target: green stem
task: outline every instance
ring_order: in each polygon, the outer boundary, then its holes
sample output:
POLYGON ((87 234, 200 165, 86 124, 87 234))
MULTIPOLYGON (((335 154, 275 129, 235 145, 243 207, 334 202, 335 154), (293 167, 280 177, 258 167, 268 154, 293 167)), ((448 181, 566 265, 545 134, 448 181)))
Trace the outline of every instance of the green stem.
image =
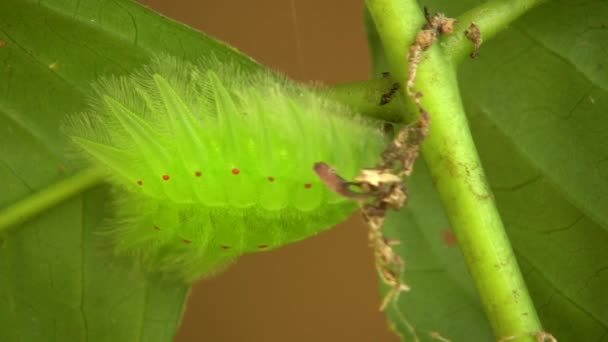
POLYGON ((383 77, 383 78, 366 81, 361 81, 345 83, 328 88, 321 88, 320 94, 326 97, 341 103, 351 108, 361 115, 372 118, 397 123, 404 121, 403 108, 403 97, 401 92, 397 91, 389 102, 384 105, 380 105, 381 97, 389 91, 395 81, 390 77, 383 77))
POLYGON ((25 198, 5 208, 0 211, 0 233, 10 228, 20 224, 65 200, 88 189, 101 183, 102 179, 102 173, 96 169, 89 169, 77 173, 25 198))
POLYGON ((442 37, 440 45, 443 47, 444 53, 454 64, 458 64, 464 60, 473 50, 473 43, 466 36, 466 31, 472 22, 476 23, 481 31, 484 42, 489 40, 508 26, 512 22, 531 9, 546 1, 547 0, 493 0, 482 4, 475 8, 466 12, 460 16, 454 30, 454 34, 442 37))
MULTIPOLYGON (((436 44, 425 53, 424 61, 419 66, 415 90, 423 92, 422 105, 431 115, 431 123, 428 137, 422 147, 422 151, 445 209, 481 298, 484 308, 497 338, 521 336, 518 340, 534 341, 530 334, 542 330, 541 325, 518 266, 498 212, 472 139, 459 93, 455 67, 452 58, 443 54, 443 50, 436 44)), ((393 75, 406 76, 408 50, 424 20, 421 10, 414 0, 367 0, 366 3, 384 47, 393 75)))
POLYGON ((384 72, 388 71, 388 62, 385 55, 383 50, 381 41, 379 37, 369 11, 367 7, 365 7, 364 14, 364 18, 366 30, 367 40, 370 52, 370 56, 372 61, 372 78, 384 72))

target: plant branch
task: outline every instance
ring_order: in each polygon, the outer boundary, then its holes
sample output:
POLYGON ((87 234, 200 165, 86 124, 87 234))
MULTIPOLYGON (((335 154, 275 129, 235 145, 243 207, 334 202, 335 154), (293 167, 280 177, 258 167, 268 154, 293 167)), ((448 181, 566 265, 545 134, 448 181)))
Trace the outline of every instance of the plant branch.
POLYGON ((372 78, 384 72, 388 71, 388 63, 382 47, 382 44, 374 25, 373 20, 371 16, 367 7, 365 7, 364 12, 364 20, 366 29, 366 33, 369 50, 372 63, 372 78))
POLYGON ((495 0, 488 1, 466 12, 457 18, 454 34, 447 36, 443 36, 440 44, 447 58, 451 60, 454 64, 458 64, 464 60, 473 50, 473 43, 467 38, 466 32, 473 21, 479 28, 482 33, 483 40, 487 41, 506 28, 512 22, 531 9, 546 1, 547 0, 495 0))
MULTIPOLYGON (((422 145, 423 154, 480 296, 485 310, 497 338, 518 337, 522 340, 532 340, 531 333, 540 332, 542 328, 524 282, 498 212, 472 139, 460 96, 453 59, 444 55, 439 45, 434 45, 425 52, 423 60, 418 69, 415 90, 422 93, 421 104, 430 114, 431 122, 428 138, 422 145)), ((408 49, 425 20, 415 0, 367 0, 366 3, 382 42, 393 76, 406 80, 408 49)))
POLYGON ((366 81, 349 82, 326 88, 322 88, 318 91, 321 95, 341 103, 354 110, 360 115, 376 119, 387 121, 394 123, 404 122, 403 99, 400 91, 394 97, 384 105, 380 105, 381 97, 391 89, 395 81, 390 77, 383 77, 383 78, 366 81))
POLYGON ((30 195, 23 199, 1 210, 0 211, 0 233, 20 224, 65 200, 73 196, 99 184, 102 182, 102 173, 96 169, 90 169, 81 171, 48 187, 30 195))

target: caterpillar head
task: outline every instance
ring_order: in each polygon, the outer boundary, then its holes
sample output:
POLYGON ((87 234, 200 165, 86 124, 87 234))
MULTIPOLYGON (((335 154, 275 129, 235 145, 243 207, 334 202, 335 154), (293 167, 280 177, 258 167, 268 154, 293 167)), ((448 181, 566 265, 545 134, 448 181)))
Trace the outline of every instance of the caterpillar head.
POLYGON ((335 167, 344 177, 353 178, 360 168, 374 164, 385 143, 382 133, 371 123, 357 117, 341 106, 317 95, 315 91, 268 72, 245 74, 233 64, 211 59, 192 64, 163 56, 135 75, 104 80, 96 85, 97 98, 89 111, 73 118, 69 125, 69 135, 87 161, 106 171, 109 182, 115 186, 114 214, 108 234, 117 252, 131 255, 149 270, 168 272, 189 283, 211 273, 243 253, 269 250, 311 236, 342 221, 356 209, 356 204, 336 194, 326 187, 313 171, 313 164, 322 160, 335 167))

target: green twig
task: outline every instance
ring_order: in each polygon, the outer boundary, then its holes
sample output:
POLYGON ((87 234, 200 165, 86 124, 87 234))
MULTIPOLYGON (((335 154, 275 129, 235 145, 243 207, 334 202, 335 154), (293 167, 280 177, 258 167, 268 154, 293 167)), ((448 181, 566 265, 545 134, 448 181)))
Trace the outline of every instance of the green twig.
POLYGON ((102 180, 102 173, 96 169, 89 169, 77 173, 69 177, 51 185, 48 187, 30 195, 23 199, 5 208, 0 211, 0 233, 10 228, 20 224, 65 200, 94 186, 100 184, 102 180))
MULTIPOLYGON (((522 340, 533 340, 530 334, 542 330, 541 326, 503 226, 472 139, 458 89, 454 60, 450 55, 446 55, 437 44, 426 51, 423 61, 419 66, 415 90, 425 94, 420 103, 431 115, 429 135, 422 148, 423 153, 451 224, 481 298, 485 310, 497 338, 518 337, 522 340)), ((400 75, 406 80, 408 50, 425 19, 415 0, 367 0, 366 3, 382 42, 393 76, 400 75)), ((460 54, 470 51, 465 48, 457 48, 455 42, 452 48, 460 54)), ((503 15, 512 19, 516 17, 503 11, 503 15)), ((502 28, 509 22, 505 18, 502 28)))
POLYGON ((381 98, 390 91, 395 81, 390 77, 383 77, 383 78, 366 81, 361 81, 345 83, 328 88, 321 88, 320 93, 324 96, 339 102, 353 109, 359 114, 363 116, 395 123, 404 122, 403 99, 402 93, 398 91, 388 103, 380 105, 381 98))
POLYGON ((367 40, 370 52, 370 56, 372 61, 372 78, 376 77, 383 72, 388 71, 388 62, 385 55, 383 50, 381 41, 376 30, 372 19, 368 9, 365 6, 364 15, 364 19, 366 30, 367 40))
POLYGON ((487 41, 503 30, 512 22, 531 9, 546 1, 547 0, 493 0, 485 3, 465 13, 458 17, 458 21, 454 29, 454 34, 442 37, 440 44, 444 51, 444 54, 456 64, 460 63, 470 54, 473 49, 473 45, 471 41, 467 39, 466 32, 472 22, 476 23, 482 33, 483 40, 487 41))

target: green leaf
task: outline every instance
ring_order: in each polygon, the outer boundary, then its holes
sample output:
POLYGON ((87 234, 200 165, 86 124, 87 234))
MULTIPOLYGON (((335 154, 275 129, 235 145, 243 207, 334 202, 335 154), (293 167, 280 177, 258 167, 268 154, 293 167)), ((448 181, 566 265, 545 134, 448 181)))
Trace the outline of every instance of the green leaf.
MULTIPOLYGON (((101 76, 126 74, 145 63, 156 53, 169 53, 191 61, 212 53, 221 59, 232 58, 246 69, 257 68, 256 63, 236 51, 178 23, 168 20, 130 1, 80 0, 27 1, 21 0, 5 0, 0 3, 0 165, 0 208, 5 207, 69 176, 77 171, 66 159, 66 142, 59 129, 66 116, 84 110, 92 82, 101 76)), ((75 197, 8 232, 0 233, 0 341, 167 341, 172 339, 178 326, 188 288, 145 276, 121 263, 110 262, 95 233, 105 214, 103 209, 108 200, 107 189, 100 187, 75 197)))
MULTIPOLYGON (((608 40, 608 3, 601 1, 555 1, 538 7, 495 38, 482 46, 480 59, 463 63, 459 70, 460 87, 474 137, 506 228, 544 328, 561 340, 600 340, 608 335, 608 291, 608 195, 608 72, 606 44, 608 40)), ((433 330, 452 340, 488 340, 489 326, 479 315, 481 306, 466 296, 473 287, 465 274, 462 259, 443 240, 443 231, 449 229, 430 185, 430 178, 420 162, 410 182, 410 202, 405 212, 389 220, 387 231, 404 242, 400 249, 407 266, 405 281, 412 286, 411 292, 402 295, 398 307, 419 330, 419 336, 429 336, 421 331, 433 330)), ((476 1, 445 1, 424 2, 432 10, 456 16, 480 3, 476 1)), ((400 331, 407 336, 407 329, 392 310, 390 315, 400 331)))

